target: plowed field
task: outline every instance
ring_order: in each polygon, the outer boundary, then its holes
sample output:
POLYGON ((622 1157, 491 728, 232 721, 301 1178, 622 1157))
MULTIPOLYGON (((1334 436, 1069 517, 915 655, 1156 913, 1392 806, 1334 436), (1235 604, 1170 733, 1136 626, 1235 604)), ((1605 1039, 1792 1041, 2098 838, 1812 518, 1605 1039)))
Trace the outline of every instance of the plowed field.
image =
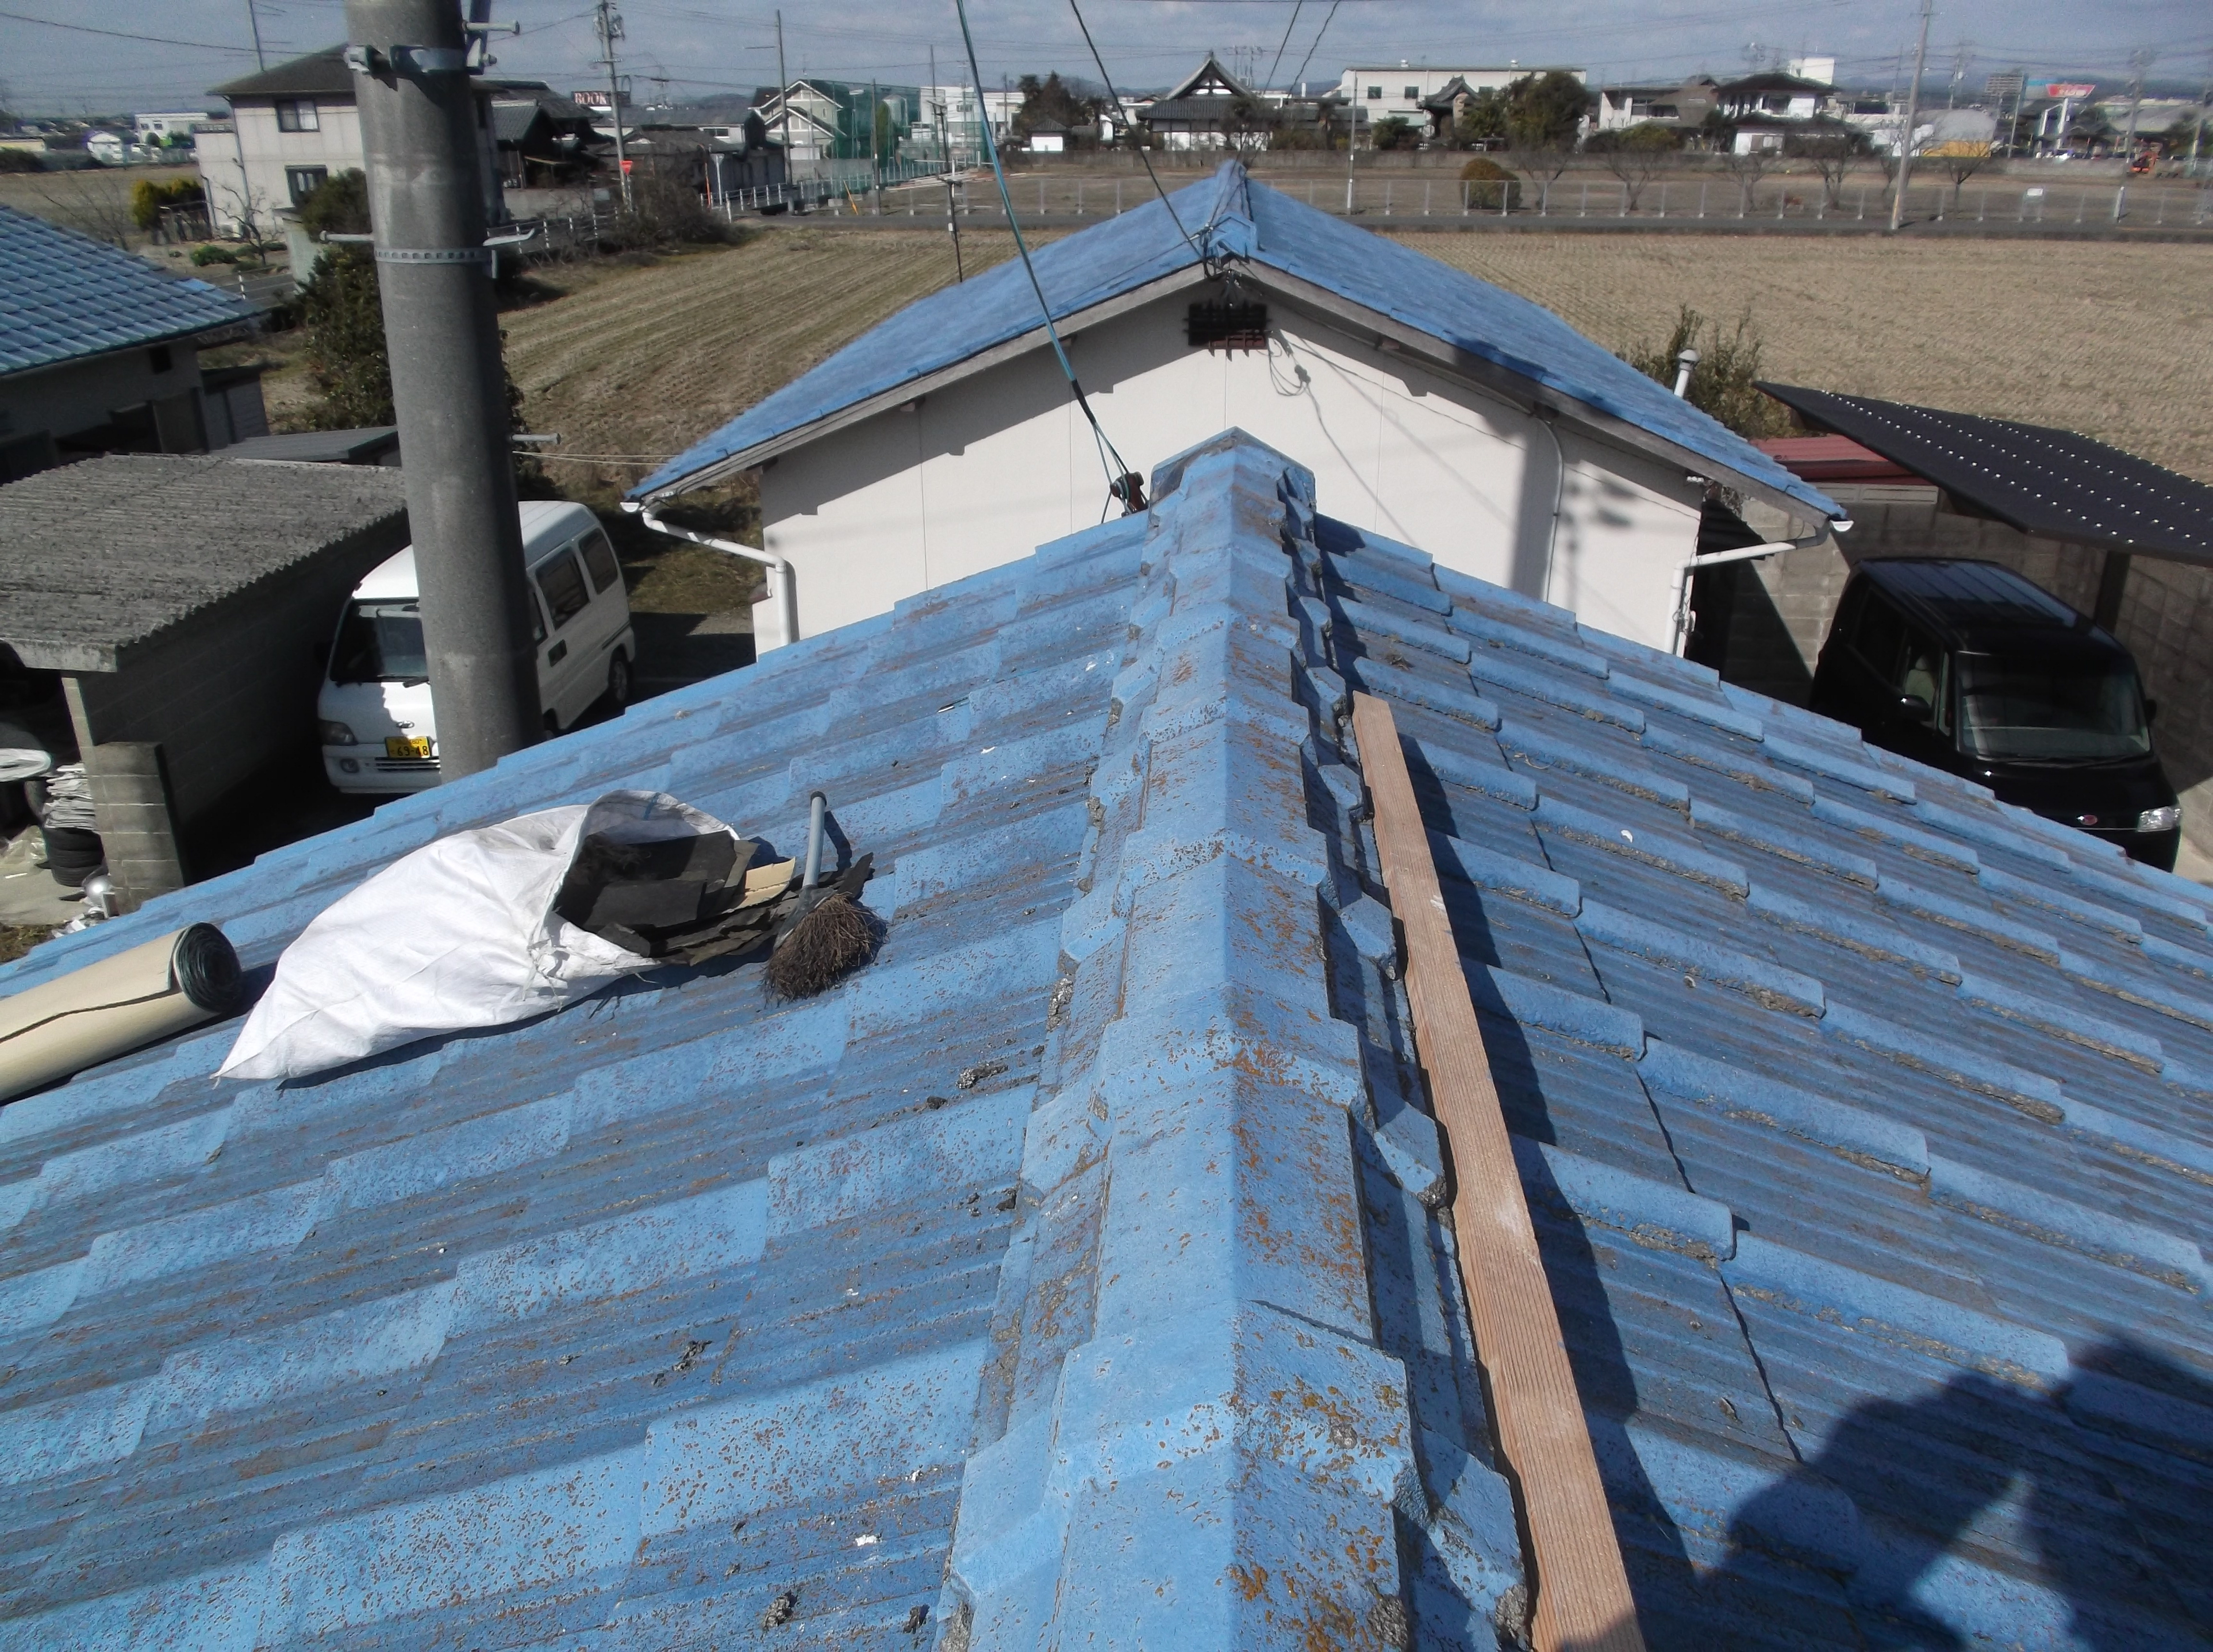
MULTIPOLYGON (((2204 479, 2213 474, 2213 249, 2188 246, 1639 235, 1409 235, 1419 250, 1538 300, 1611 349, 1663 337, 1680 303, 1730 321, 1747 308, 1765 343, 1767 375, 1794 382, 2076 429, 2204 479)), ((563 433, 562 453, 668 455, 686 446, 902 306, 952 280, 952 251, 942 234, 777 229, 734 249, 674 257, 648 268, 582 277, 570 296, 505 317, 509 357, 533 428, 563 433)), ((971 273, 1012 253, 1006 236, 963 235, 971 273)), ((609 470, 607 480, 630 479, 650 466, 643 462, 609 470)), ((579 482, 581 466, 558 465, 555 474, 579 482)))

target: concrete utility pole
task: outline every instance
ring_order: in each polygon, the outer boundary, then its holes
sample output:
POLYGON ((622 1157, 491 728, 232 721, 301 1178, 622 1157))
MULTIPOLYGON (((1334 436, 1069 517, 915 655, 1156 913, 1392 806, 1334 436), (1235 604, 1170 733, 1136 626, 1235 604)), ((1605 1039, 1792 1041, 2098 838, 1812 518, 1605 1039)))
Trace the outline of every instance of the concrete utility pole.
POLYGON ((346 0, 347 61, 354 70, 383 313, 443 781, 475 772, 540 740, 542 728, 512 459, 506 387, 489 271, 479 119, 457 0, 346 0))
POLYGON ((785 59, 781 10, 775 13, 783 146, 786 165, 786 181, 788 186, 791 181, 790 91, 785 59))
POLYGON ((1933 10, 1933 0, 1923 0, 1921 27, 1912 76, 1907 88, 1905 119, 1899 132, 1899 169, 1889 225, 1893 233, 1902 227, 1906 191, 1910 179, 1918 112, 1918 94, 1925 63, 1926 51, 1933 10))
POLYGON ((602 60, 607 72, 621 198, 626 213, 633 209, 633 198, 623 127, 621 91, 616 61, 615 41, 625 37, 621 15, 614 10, 610 0, 598 0, 595 26, 602 47, 602 60))
POLYGON ((2136 142, 2143 80, 2157 53, 2149 48, 2142 48, 2131 54, 2131 104, 2124 148, 2124 161, 2132 161, 2136 152, 2136 142))

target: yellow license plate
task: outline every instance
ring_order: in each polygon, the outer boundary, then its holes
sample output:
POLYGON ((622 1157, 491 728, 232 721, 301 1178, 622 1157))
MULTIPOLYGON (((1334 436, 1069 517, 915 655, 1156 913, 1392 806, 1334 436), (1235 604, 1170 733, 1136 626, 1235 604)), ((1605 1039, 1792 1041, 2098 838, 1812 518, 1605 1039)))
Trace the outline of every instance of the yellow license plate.
POLYGON ((391 736, 384 741, 388 758, 398 759, 428 759, 431 754, 431 741, 426 737, 391 736))

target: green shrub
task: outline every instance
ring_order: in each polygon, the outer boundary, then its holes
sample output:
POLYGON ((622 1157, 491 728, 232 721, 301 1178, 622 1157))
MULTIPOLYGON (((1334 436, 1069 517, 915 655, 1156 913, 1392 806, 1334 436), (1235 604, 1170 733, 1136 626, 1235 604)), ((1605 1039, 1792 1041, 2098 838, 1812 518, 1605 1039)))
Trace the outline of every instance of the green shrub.
POLYGON ((375 264, 350 250, 332 252, 320 261, 312 277, 300 290, 299 302, 307 338, 304 357, 308 372, 322 400, 311 417, 317 428, 341 429, 393 424, 395 418, 375 264))
POLYGON ((1496 210, 1505 204, 1512 185, 1518 180, 1516 173, 1480 155, 1467 161, 1460 170, 1460 178, 1465 186, 1466 204, 1476 210, 1496 210))
POLYGON ((1763 344, 1747 309, 1729 332, 1685 304, 1667 341, 1656 349, 1638 344, 1626 352, 1625 359, 1639 371, 1672 388, 1679 369, 1677 357, 1683 349, 1695 347, 1701 352, 1686 390, 1689 402, 1747 440, 1786 436, 1795 428, 1789 411, 1757 387, 1763 344))
POLYGON ((143 179, 136 183, 131 196, 131 213, 133 223, 141 230, 151 231, 159 225, 161 210, 165 207, 199 202, 203 198, 202 186, 198 180, 186 179, 163 184, 143 179))
POLYGON ((191 256, 191 261, 193 265, 203 267, 217 264, 234 265, 238 261, 239 254, 234 250, 218 244, 210 243, 195 247, 191 256))

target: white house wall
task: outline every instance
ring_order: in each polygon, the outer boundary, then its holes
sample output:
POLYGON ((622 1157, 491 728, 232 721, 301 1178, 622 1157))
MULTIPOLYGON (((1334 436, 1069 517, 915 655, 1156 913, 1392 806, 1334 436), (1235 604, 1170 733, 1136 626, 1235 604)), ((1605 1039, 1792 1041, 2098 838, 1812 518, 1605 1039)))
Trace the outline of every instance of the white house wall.
MULTIPOLYGON (((1572 608, 1589 624, 1663 648, 1670 643, 1675 570, 1695 551, 1699 497, 1680 470, 1560 428, 1564 474, 1548 431, 1527 411, 1278 308, 1273 351, 1208 352, 1185 344, 1186 294, 1086 330, 1070 350, 1100 420, 1131 468, 1141 472, 1231 425, 1241 428, 1314 471, 1324 514, 1428 551, 1447 566, 1572 608)), ((900 598, 1027 555, 1036 546, 1098 522, 1106 497, 1105 472, 1050 351, 1039 350, 786 454, 764 469, 761 492, 766 546, 795 564, 802 636, 886 612, 900 598)))

